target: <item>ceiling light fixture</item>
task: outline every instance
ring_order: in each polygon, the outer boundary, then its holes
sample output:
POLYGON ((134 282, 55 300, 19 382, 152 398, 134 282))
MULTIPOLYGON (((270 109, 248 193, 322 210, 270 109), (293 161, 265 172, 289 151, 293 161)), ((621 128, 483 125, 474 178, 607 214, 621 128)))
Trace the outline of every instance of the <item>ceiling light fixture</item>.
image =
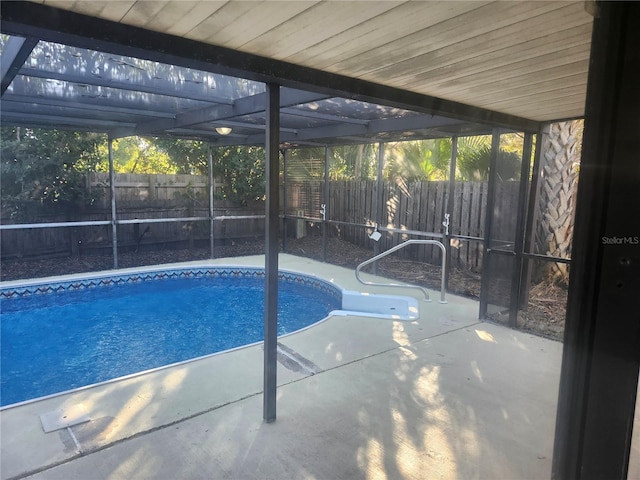
POLYGON ((215 129, 217 133, 224 136, 230 134, 232 130, 232 128, 228 127, 216 127, 216 129, 215 129))

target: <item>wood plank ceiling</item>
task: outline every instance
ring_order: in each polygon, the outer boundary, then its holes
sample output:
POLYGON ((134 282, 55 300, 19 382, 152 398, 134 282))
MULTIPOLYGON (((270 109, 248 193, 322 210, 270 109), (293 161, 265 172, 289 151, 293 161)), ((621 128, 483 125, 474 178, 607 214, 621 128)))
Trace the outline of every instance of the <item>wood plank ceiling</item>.
POLYGON ((88 15, 325 71, 542 122, 580 117, 584 115, 584 109, 590 46, 592 17, 586 10, 584 1, 509 1, 503 2, 473 1, 207 1, 155 1, 145 0, 97 1, 40 0, 36 2, 88 15))

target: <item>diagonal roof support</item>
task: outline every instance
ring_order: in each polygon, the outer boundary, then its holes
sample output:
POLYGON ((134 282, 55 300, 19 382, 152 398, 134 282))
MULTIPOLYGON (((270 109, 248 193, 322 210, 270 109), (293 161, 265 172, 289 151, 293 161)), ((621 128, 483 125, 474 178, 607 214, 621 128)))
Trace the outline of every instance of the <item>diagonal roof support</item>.
POLYGON ((37 38, 29 37, 23 37, 11 36, 4 46, 0 60, 0 95, 3 95, 31 53, 39 41, 37 38))

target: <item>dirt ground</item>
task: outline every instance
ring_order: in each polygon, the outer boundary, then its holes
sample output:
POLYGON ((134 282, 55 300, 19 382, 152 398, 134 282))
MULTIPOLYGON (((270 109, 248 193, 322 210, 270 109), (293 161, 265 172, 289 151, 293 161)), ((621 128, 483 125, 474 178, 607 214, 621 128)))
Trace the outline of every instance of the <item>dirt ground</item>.
MULTIPOLYGON (((567 296, 566 289, 545 282, 532 285, 527 309, 518 313, 517 328, 547 337, 562 340, 567 296)), ((113 267, 111 255, 84 255, 76 257, 68 257, 29 259, 15 259, 3 261, 0 272, 2 281, 105 270, 113 267)), ((378 274, 398 281, 424 286, 439 292, 440 284, 440 266, 396 258, 390 256, 378 261, 378 274)), ((205 259, 209 258, 209 248, 192 248, 194 249, 125 252, 118 254, 118 263, 121 268, 205 259)), ((327 240, 327 263, 354 269, 360 263, 372 257, 372 251, 332 237, 327 240)), ((481 273, 453 267, 448 280, 448 292, 476 299, 480 296, 481 273)), ((322 238, 315 236, 308 236, 298 240, 288 239, 286 253, 322 261, 322 238)), ((264 253, 264 243, 260 240, 215 246, 216 257, 231 257, 264 253)), ((490 320, 507 325, 509 315, 494 314, 490 320)))

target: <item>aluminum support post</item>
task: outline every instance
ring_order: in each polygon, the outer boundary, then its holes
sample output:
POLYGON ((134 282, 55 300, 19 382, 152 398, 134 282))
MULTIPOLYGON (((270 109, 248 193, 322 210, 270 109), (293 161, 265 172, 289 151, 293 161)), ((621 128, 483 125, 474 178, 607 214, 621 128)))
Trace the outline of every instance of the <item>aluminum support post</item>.
POLYGON ((288 164, 289 150, 285 148, 282 153, 283 159, 283 203, 282 201, 283 215, 282 227, 283 229, 282 242, 282 246, 283 252, 286 252, 287 244, 287 236, 288 232, 287 223, 287 197, 288 193, 287 188, 287 181, 288 183, 287 174, 288 164))
POLYGON ((445 287, 448 289, 450 272, 452 267, 451 256, 451 232, 450 228, 451 218, 453 216, 455 193, 455 177, 457 157, 458 136, 452 137, 451 156, 449 170, 449 194, 447 200, 447 208, 446 212, 449 216, 443 237, 443 242, 446 248, 446 254, 445 287))
POLYGON ((264 335, 264 384, 263 417, 265 422, 270 423, 276 420, 277 355, 277 317, 278 295, 278 245, 279 223, 279 117, 280 87, 276 84, 267 84, 266 129, 265 143, 266 159, 266 210, 265 233, 265 302, 264 335))
POLYGON ((494 128, 492 135, 491 153, 488 184, 486 214, 482 262, 482 273, 480 299, 479 318, 484 319, 488 313, 489 287, 491 279, 491 262, 492 232, 494 212, 496 184, 496 170, 497 162, 500 146, 500 129, 494 128))
POLYGON ((209 232, 210 252, 210 258, 213 259, 214 257, 214 188, 213 162, 211 145, 209 144, 207 149, 208 159, 208 170, 209 192, 209 214, 210 228, 209 232))
POLYGON ((525 133, 522 157, 518 203, 517 208, 517 213, 514 248, 515 258, 515 263, 513 267, 510 298, 509 319, 509 325, 514 329, 517 325, 517 314, 520 304, 520 293, 523 286, 522 275, 524 260, 523 254, 525 235, 525 228, 527 208, 527 199, 529 191, 529 179, 532 149, 533 137, 532 133, 525 133))
POLYGON ((328 233, 327 229, 328 227, 326 219, 327 219, 329 207, 329 171, 330 155, 331 151, 329 147, 325 145, 324 175, 323 194, 323 203, 321 207, 322 223, 322 256, 323 262, 327 262, 327 249, 328 233))
POLYGON ((113 139, 109 138, 108 141, 108 147, 109 167, 111 211, 112 238, 113 268, 118 270, 118 261, 117 222, 116 196, 115 185, 115 178, 113 154, 113 139))

